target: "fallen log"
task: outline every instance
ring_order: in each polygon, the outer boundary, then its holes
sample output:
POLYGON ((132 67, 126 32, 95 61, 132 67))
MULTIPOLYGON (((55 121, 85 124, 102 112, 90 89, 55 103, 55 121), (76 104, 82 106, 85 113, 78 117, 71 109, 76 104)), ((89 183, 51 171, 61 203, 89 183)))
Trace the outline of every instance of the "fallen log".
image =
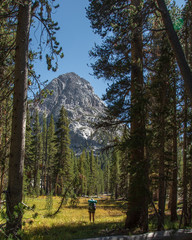
POLYGON ((160 231, 148 233, 136 235, 128 236, 124 235, 120 236, 113 236, 96 238, 82 239, 80 240, 192 240, 192 229, 181 229, 177 230, 174 230, 160 231))

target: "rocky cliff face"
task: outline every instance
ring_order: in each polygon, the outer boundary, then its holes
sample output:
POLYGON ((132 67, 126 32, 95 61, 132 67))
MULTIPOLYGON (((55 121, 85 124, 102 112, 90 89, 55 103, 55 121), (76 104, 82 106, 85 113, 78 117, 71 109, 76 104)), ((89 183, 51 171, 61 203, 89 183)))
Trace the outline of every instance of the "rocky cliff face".
POLYGON ((91 123, 94 122, 95 118, 98 114, 102 114, 105 106, 101 100, 94 92, 89 82, 84 79, 79 77, 76 73, 67 73, 58 77, 54 79, 47 85, 46 89, 53 91, 53 94, 48 96, 43 103, 37 106, 41 116, 44 112, 49 117, 53 114, 55 122, 57 120, 62 104, 68 112, 68 116, 70 120, 70 125, 71 147, 77 152, 81 151, 84 148, 91 146, 94 148, 98 148, 99 146, 98 141, 92 137, 94 131, 92 127, 91 128, 91 123))

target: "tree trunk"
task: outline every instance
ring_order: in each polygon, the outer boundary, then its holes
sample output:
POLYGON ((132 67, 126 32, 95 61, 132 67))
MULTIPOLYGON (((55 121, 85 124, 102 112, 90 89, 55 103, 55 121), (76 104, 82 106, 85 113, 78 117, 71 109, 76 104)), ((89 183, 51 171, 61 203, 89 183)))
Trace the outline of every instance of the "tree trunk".
POLYGON ((139 225, 143 231, 147 231, 148 227, 148 165, 144 156, 145 127, 144 114, 143 91, 143 53, 142 30, 142 17, 138 15, 138 10, 141 5, 142 0, 135 0, 130 3, 136 8, 133 8, 137 10, 133 14, 133 23, 137 24, 132 30, 131 53, 132 60, 131 81, 131 93, 132 97, 131 102, 132 107, 131 118, 131 139, 132 143, 131 150, 131 161, 130 178, 130 182, 128 192, 128 207, 127 216, 125 224, 125 228, 135 228, 139 225))
POLYGON ((187 204, 188 206, 187 199, 187 120, 188 116, 187 111, 187 98, 186 93, 184 93, 185 95, 184 115, 184 125, 183 142, 183 210, 184 222, 184 226, 187 226, 188 219, 187 212, 187 204))
POLYGON ((178 172, 177 155, 177 114, 176 97, 176 79, 174 79, 174 90, 173 88, 174 94, 173 101, 174 107, 173 105, 174 109, 173 124, 174 122, 173 131, 173 151, 172 155, 173 163, 172 182, 171 189, 171 221, 176 221, 177 219, 177 178, 178 172))
POLYGON ((179 66, 181 73, 185 83, 185 88, 192 102, 192 73, 185 57, 184 53, 177 35, 174 29, 169 13, 164 0, 157 0, 161 13, 161 14, 168 37, 179 66))
MULTIPOLYGON (((187 134, 188 110, 188 99, 186 93, 186 91, 184 91, 184 131, 183 136, 184 140, 183 141, 183 215, 184 219, 183 220, 184 226, 187 226, 188 224, 188 188, 187 183, 188 185, 187 172, 187 134)), ((189 60, 189 44, 188 46, 189 31, 188 24, 189 16, 187 12, 186 16, 184 36, 185 42, 185 51, 186 59, 189 60)))
POLYGON ((161 99, 160 120, 159 118, 160 124, 160 133, 159 131, 160 137, 159 158, 159 187, 158 206, 159 211, 158 226, 158 230, 164 230, 164 217, 165 205, 166 193, 165 174, 165 113, 164 115, 165 109, 166 100, 165 93, 166 92, 165 85, 162 89, 161 94, 161 99))
MULTIPOLYGON (((192 177, 190 177, 189 186, 189 193, 188 208, 188 224, 191 225, 192 215, 192 177)), ((191 166, 190 176, 192 176, 192 168, 191 166)), ((190 158, 191 165, 192 167, 192 159, 191 159, 190 158)), ((192 155, 191 157, 192 158, 192 155)))
POLYGON ((26 120, 27 98, 28 74, 28 51, 29 35, 31 12, 31 1, 23 1, 19 6, 18 18, 18 22, 16 36, 16 45, 15 68, 15 77, 13 99, 13 107, 12 128, 11 143, 10 154, 8 179, 7 202, 7 209, 8 219, 6 228, 7 230, 7 234, 12 233, 15 237, 19 229, 21 229, 22 219, 22 212, 18 210, 17 212, 18 216, 14 217, 15 207, 19 205, 22 201, 23 179, 24 154, 25 152, 25 138, 26 120))
MULTIPOLYGON (((188 43, 189 53, 190 53, 188 57, 189 61, 189 64, 191 68, 192 66, 192 20, 189 16, 188 22, 189 28, 188 26, 189 32, 189 39, 188 43)), ((192 177, 190 179, 189 185, 190 184, 189 194, 188 211, 188 223, 191 224, 192 216, 192 177)), ((192 13, 192 2, 189 2, 188 0, 189 8, 188 10, 189 12, 190 17, 192 13)), ((190 157, 191 167, 192 165, 192 153, 190 157)), ((192 176, 192 170, 192 166, 191 169, 190 173, 191 175, 189 176, 192 176)), ((191 125, 192 127, 192 123, 191 121, 191 125)))

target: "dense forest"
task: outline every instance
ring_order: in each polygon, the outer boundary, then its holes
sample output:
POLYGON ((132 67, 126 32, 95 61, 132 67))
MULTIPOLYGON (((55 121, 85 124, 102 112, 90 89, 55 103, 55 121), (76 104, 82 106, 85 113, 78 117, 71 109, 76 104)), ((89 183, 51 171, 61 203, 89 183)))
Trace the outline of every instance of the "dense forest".
MULTIPOLYGON (((62 106, 58 121, 55 125, 53 115, 47 125, 47 119, 44 115, 42 128, 40 125, 39 120, 39 115, 37 111, 35 113, 34 120, 30 115, 28 111, 26 138, 25 171, 24 180, 24 194, 28 196, 31 195, 53 195, 62 196, 67 188, 67 194, 73 196, 97 195, 103 193, 104 193, 104 170, 106 167, 105 155, 101 154, 97 155, 93 150, 86 149, 80 154, 75 153, 70 147, 69 121, 68 119, 66 110, 62 106)), ((107 173, 105 178, 110 177, 107 173)), ((109 193, 109 189, 107 189, 107 193, 109 193)))
POLYGON ((104 146, 105 151, 99 152, 85 149, 80 155, 76 155, 70 147, 69 121, 66 110, 63 106, 56 124, 52 117, 48 120, 44 115, 42 124, 40 124, 38 111, 31 115, 28 106, 27 89, 32 90, 41 84, 38 75, 33 68, 33 59, 42 58, 44 45, 50 48, 46 56, 48 70, 57 71, 57 57, 63 57, 62 49, 56 39, 56 33, 59 29, 58 24, 52 20, 52 11, 59 7, 54 0, 20 1, 5 0, 0 2, 0 19, 1 23, 0 32, 0 87, 0 199, 6 199, 7 209, 7 234, 16 234, 22 223, 22 211, 15 215, 15 206, 22 202, 23 195, 30 195, 37 196, 42 195, 75 196, 96 195, 106 193, 116 199, 121 198, 126 201, 126 213, 125 228, 132 229, 139 227, 143 231, 148 231, 149 207, 153 207, 157 220, 157 230, 164 230, 165 209, 168 205, 171 222, 180 221, 180 226, 190 226, 192 219, 192 119, 191 110, 192 88, 192 76, 191 72, 192 62, 192 2, 187 0, 183 8, 179 9, 173 1, 117 0, 89 0, 89 6, 86 10, 88 18, 95 33, 102 37, 102 42, 90 51, 90 56, 96 60, 91 64, 96 78, 104 78, 109 84, 103 99, 107 106, 105 114, 95 122, 95 129, 111 134, 104 146), (29 49, 30 35, 30 27, 36 27, 36 20, 42 24, 42 31, 39 36, 39 51, 29 49), (178 208, 182 208, 182 214, 178 216, 178 208))

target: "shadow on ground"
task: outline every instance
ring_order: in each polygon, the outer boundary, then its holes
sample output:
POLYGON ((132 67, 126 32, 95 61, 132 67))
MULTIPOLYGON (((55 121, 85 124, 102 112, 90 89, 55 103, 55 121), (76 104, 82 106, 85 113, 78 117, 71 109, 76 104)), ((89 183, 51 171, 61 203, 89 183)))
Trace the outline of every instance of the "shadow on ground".
POLYGON ((77 223, 68 225, 53 226, 52 228, 47 228, 43 227, 39 228, 36 228, 34 232, 30 231, 29 233, 24 233, 23 240, 68 240, 79 239, 97 237, 102 236, 106 236, 110 234, 114 234, 115 228, 117 231, 122 228, 123 224, 123 223, 116 222, 110 223, 94 223, 81 222, 77 223))

